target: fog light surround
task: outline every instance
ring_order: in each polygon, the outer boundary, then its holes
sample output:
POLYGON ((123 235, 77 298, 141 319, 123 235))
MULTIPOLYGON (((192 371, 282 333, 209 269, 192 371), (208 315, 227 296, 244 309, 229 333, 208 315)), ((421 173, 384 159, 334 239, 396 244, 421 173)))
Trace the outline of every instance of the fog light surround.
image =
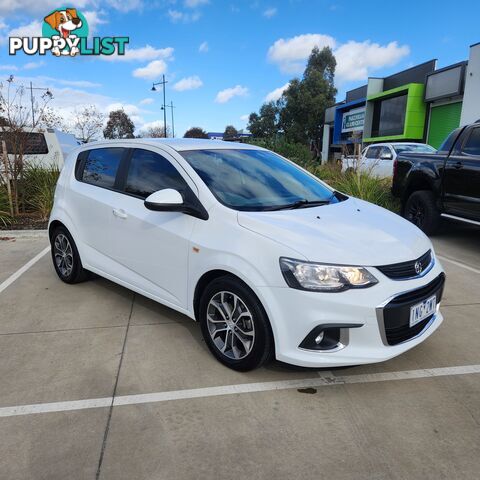
POLYGON ((328 352, 336 351, 343 348, 348 345, 350 328, 358 328, 364 325, 362 324, 321 324, 312 329, 300 344, 298 348, 309 350, 328 352))

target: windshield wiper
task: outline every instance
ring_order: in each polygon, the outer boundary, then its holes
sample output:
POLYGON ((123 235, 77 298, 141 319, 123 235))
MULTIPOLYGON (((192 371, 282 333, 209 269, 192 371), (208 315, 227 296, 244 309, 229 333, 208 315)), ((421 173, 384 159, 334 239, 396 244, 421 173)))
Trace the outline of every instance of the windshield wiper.
POLYGON ((301 199, 289 204, 282 205, 268 208, 268 210, 272 211, 279 210, 287 210, 313 207, 317 206, 326 205, 330 203, 332 199, 326 200, 320 200, 310 201, 305 199, 301 199))

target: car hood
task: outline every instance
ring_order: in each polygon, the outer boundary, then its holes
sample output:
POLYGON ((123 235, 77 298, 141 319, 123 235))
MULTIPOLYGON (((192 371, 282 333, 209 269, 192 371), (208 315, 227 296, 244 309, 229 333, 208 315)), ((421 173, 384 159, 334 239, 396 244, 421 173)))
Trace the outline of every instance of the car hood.
POLYGON ((310 208, 265 212, 238 212, 238 223, 243 227, 284 245, 298 252, 308 260, 327 263, 370 266, 391 264, 412 260, 421 256, 432 247, 428 238, 415 226, 394 213, 372 204, 351 197, 345 201, 334 204, 310 208))

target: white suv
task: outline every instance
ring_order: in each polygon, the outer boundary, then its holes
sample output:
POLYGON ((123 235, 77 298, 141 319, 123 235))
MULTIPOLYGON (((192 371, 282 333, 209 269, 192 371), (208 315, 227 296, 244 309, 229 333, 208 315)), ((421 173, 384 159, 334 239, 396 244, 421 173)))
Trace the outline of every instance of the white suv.
POLYGON ((288 160, 262 148, 234 143, 184 139, 142 139, 101 142, 85 145, 70 154, 58 182, 49 228, 54 266, 60 278, 69 284, 88 279, 88 272, 94 272, 199 321, 207 347, 219 361, 236 370, 250 370, 273 358, 300 366, 327 367, 385 361, 424 341, 443 321, 439 308, 445 276, 427 237, 416 227, 392 212, 340 193, 288 160))

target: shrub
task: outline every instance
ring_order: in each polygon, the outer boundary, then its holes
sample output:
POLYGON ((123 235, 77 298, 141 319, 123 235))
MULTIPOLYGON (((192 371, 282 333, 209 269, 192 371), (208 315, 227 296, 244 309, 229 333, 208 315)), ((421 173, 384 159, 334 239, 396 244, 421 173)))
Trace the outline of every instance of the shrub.
POLYGON ((6 227, 11 224, 12 220, 10 213, 9 203, 8 198, 7 189, 6 185, 1 184, 0 189, 0 225, 6 227))
POLYGON ((56 185, 60 172, 58 167, 53 167, 45 168, 31 165, 27 165, 24 170, 22 183, 26 207, 40 214, 42 220, 48 220, 53 204, 56 185))

